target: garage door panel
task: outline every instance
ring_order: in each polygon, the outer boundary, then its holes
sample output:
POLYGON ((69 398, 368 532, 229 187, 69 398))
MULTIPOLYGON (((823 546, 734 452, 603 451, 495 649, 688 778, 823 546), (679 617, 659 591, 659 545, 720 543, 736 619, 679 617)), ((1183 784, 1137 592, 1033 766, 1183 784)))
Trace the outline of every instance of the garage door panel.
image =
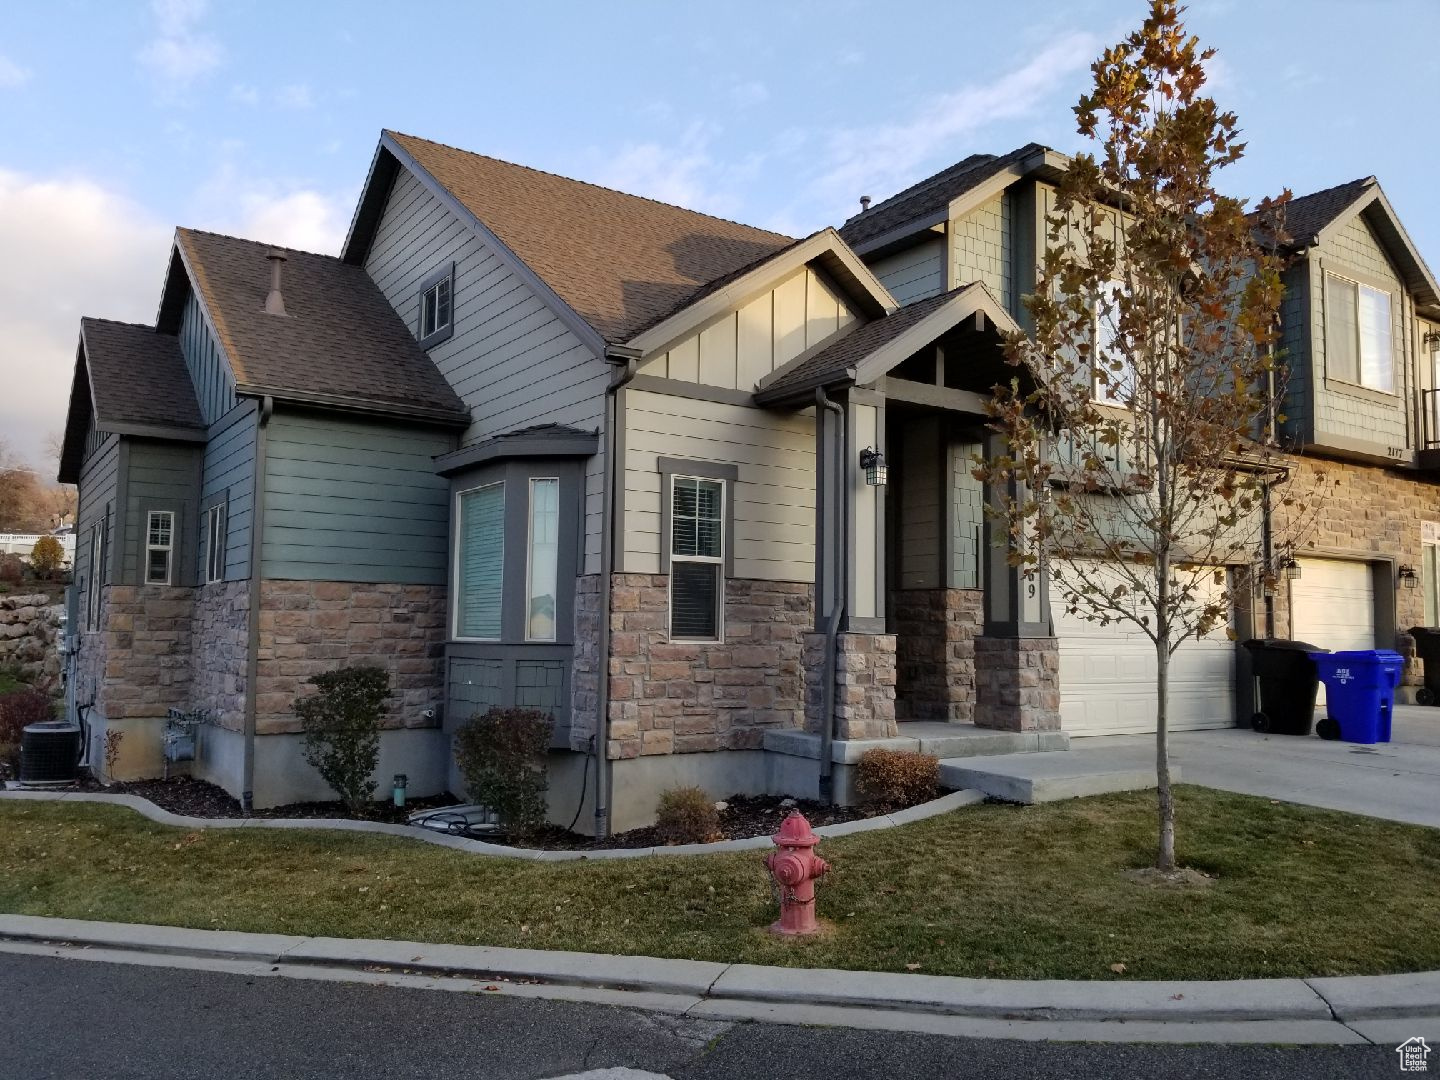
MULTIPOLYGON (((1370 565, 1362 561, 1327 559, 1300 559, 1301 578, 1290 581, 1291 636, 1332 651, 1372 649, 1376 647, 1375 624, 1374 581, 1370 565)), ((1322 682, 1316 704, 1323 705, 1325 701, 1325 688, 1322 682)))

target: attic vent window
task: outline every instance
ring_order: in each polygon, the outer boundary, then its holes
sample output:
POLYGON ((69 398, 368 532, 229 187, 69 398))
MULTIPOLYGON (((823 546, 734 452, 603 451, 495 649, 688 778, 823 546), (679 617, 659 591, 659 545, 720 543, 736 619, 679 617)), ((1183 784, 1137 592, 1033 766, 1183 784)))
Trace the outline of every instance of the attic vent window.
POLYGON ((451 337, 453 333, 453 291, 454 267, 452 262, 429 276, 420 286, 418 339, 423 348, 429 348, 451 337))

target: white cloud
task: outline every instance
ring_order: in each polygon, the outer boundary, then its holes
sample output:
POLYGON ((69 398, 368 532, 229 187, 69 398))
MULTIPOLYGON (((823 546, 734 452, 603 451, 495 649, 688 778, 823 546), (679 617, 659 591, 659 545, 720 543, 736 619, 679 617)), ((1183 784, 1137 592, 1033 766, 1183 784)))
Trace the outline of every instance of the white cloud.
POLYGON ((137 53, 137 59, 157 80, 163 92, 170 94, 179 93, 222 63, 224 52, 218 40, 199 27, 207 8, 206 0, 151 0, 150 8, 157 25, 155 38, 137 53))
POLYGON ((756 106, 762 104, 769 99, 770 95, 768 88, 762 81, 749 81, 737 84, 730 89, 730 96, 732 103, 738 107, 745 108, 756 106))
POLYGON ((14 88, 22 85, 30 79, 32 72, 0 53, 0 88, 14 88))
POLYGON ((677 143, 668 145, 657 141, 626 144, 619 152, 607 157, 596 172, 595 182, 626 192, 709 213, 723 215, 734 214, 738 201, 734 188, 727 183, 733 176, 733 171, 722 166, 712 157, 709 148, 714 132, 705 125, 696 123, 687 128, 677 143))
POLYGON ((148 323, 155 317, 171 229, 126 198, 86 178, 44 179, 0 169, 0 297, 0 387, 0 427, 18 451, 49 472, 43 444, 47 435, 63 427, 81 314, 148 323))
POLYGON ((347 230, 354 201, 353 192, 326 193, 304 182, 255 178, 236 165, 234 160, 243 154, 243 144, 232 142, 221 145, 223 160, 197 192, 192 205, 193 218, 201 227, 228 234, 324 254, 338 254, 347 230))
POLYGON ((295 84, 282 87, 277 91, 275 96, 276 104, 283 108, 302 110, 313 108, 315 104, 312 89, 306 84, 295 84))
POLYGON ((237 84, 231 87, 228 97, 231 101, 241 105, 250 106, 258 105, 260 98, 259 90, 252 85, 244 84, 237 84))

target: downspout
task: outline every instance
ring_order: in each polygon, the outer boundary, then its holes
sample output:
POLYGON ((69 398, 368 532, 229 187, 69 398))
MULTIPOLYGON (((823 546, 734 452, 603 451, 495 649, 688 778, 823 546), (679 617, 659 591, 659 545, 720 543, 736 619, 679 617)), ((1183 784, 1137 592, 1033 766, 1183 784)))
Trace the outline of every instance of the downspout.
MULTIPOLYGON (((242 788, 242 810, 249 814, 253 809, 258 667, 258 656, 260 640, 259 618, 261 607, 261 572, 264 517, 264 482, 266 467, 266 437, 268 424, 273 414, 274 402, 269 394, 261 399, 258 416, 252 500, 249 607, 246 689, 243 732, 242 788)), ((227 515, 226 528, 228 534, 229 524, 227 515)))
MULTIPOLYGON (((847 509, 849 488, 846 470, 846 425, 844 408, 829 399, 821 386, 816 391, 816 406, 834 414, 838 422, 835 461, 832 466, 839 498, 839 535, 836 542, 836 555, 833 578, 834 598, 832 608, 824 623, 825 649, 822 676, 822 702, 820 759, 818 783, 818 798, 825 803, 833 803, 833 774, 832 751, 834 736, 836 654, 837 634, 845 613, 848 578, 847 551, 848 516, 847 509)), ((817 561, 820 556, 819 543, 821 537, 817 534, 817 561)))
MULTIPOLYGON (((1271 488, 1272 478, 1267 475, 1262 482, 1262 563, 1266 580, 1262 581, 1264 616, 1264 637, 1272 640, 1275 636, 1275 598, 1274 591, 1279 583, 1272 580, 1275 574, 1271 488)), ((1274 365, 1274 345, 1267 346, 1270 363, 1267 372, 1266 386, 1267 426, 1267 443, 1272 447, 1278 444, 1278 433, 1276 429, 1277 404, 1274 365)))
POLYGON ((596 786, 594 816, 595 838, 608 837, 612 778, 608 763, 609 654, 610 650, 614 562, 614 535, 617 527, 616 514, 618 479, 622 465, 615 451, 619 427, 618 394, 636 375, 640 353, 636 350, 610 346, 605 353, 606 360, 617 364, 606 389, 605 430, 605 464, 602 501, 603 505, 600 589, 601 597, 597 665, 596 727, 592 747, 595 763, 596 786))

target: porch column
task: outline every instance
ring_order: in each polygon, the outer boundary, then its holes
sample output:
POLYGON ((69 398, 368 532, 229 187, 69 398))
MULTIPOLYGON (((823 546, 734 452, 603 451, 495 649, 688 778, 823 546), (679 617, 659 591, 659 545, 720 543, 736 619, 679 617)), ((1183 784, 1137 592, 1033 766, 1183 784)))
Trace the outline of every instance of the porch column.
POLYGON ((816 630, 805 641, 806 728, 817 732, 833 721, 834 738, 847 740, 896 736, 895 720, 895 637, 885 632, 884 488, 869 486, 858 463, 861 449, 885 449, 884 397, 872 391, 852 390, 842 399, 843 417, 823 407, 816 408, 816 630), (833 642, 833 717, 826 717, 825 677, 831 642, 826 629, 839 600, 845 607, 833 642))
MULTIPOLYGON (((983 560, 985 597, 984 633, 975 642, 977 726, 1010 731, 1043 731, 1060 729, 1059 653, 1049 610, 1048 577, 1043 556, 1038 570, 1030 574, 1010 563, 1011 541, 1005 521, 987 513, 983 530, 987 557, 983 560)), ((1005 490, 988 483, 985 497, 992 510, 999 510, 1003 499, 1023 497, 1024 486, 1012 478, 1005 490)), ((1004 438, 993 433, 986 436, 986 456, 992 458, 1004 452, 1004 438)))

